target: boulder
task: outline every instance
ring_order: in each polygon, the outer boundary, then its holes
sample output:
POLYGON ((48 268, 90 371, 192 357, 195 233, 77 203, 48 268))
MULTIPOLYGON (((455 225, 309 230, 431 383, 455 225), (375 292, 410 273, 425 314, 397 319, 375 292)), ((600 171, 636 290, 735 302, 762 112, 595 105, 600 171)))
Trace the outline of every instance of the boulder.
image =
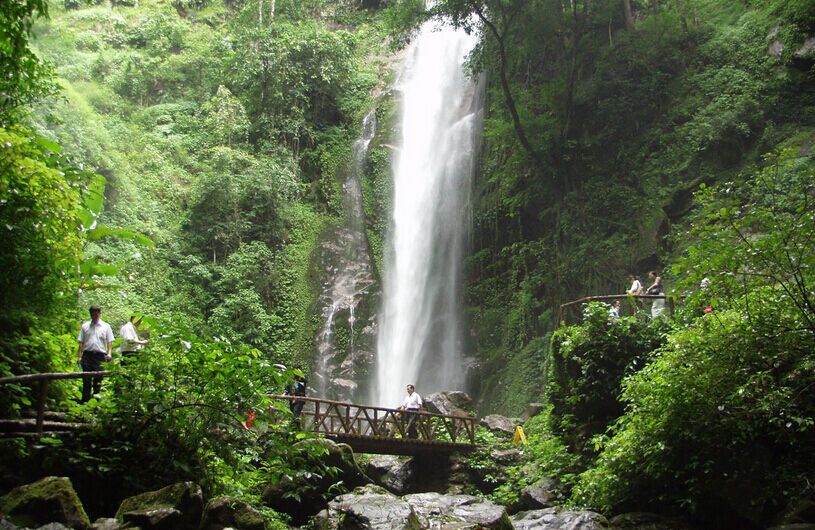
POLYGON ((807 524, 815 523, 815 496, 798 499, 789 504, 780 517, 775 522, 776 525, 807 524))
POLYGON ((376 455, 371 458, 366 468, 366 474, 377 484, 398 495, 403 495, 409 493, 411 488, 414 475, 413 460, 409 458, 390 455, 376 455))
POLYGON ((609 524, 605 517, 595 512, 589 511, 574 511, 558 507, 521 512, 512 517, 512 522, 516 530, 604 530, 609 528, 609 524))
POLYGON ((126 523, 123 523, 114 518, 99 518, 94 522, 92 526, 92 530, 132 530, 138 528, 126 523))
POLYGON ((369 485, 357 489, 352 493, 338 496, 328 504, 328 508, 320 512, 315 519, 314 527, 323 530, 391 530, 418 530, 423 528, 414 510, 407 502, 377 486, 369 485))
POLYGON ((40 525, 57 522, 74 529, 89 529, 91 525, 89 519, 69 478, 65 477, 47 477, 33 483, 15 488, 0 499, 0 511, 7 516, 11 523, 21 526, 35 527, 40 525))
POLYGON ((203 509, 203 496, 200 486, 192 482, 181 482, 166 487, 159 490, 148 492, 132 497, 126 498, 121 504, 115 516, 117 520, 126 522, 146 530, 170 530, 197 529, 200 521, 203 509))
POLYGON ((342 401, 351 400, 358 388, 358 384, 352 380, 336 377, 331 379, 332 389, 335 393, 338 400, 342 401))
POLYGON ((261 513, 245 502, 233 497, 222 496, 209 501, 205 507, 200 530, 222 530, 228 527, 237 530, 265 530, 265 520, 261 513))
POLYGON ((521 421, 525 422, 534 417, 539 415, 543 411, 545 407, 543 403, 528 403, 521 417, 521 421))
POLYGON ((20 530, 19 527, 15 525, 10 521, 1 515, 0 516, 0 530, 20 530))
POLYGON ((809 36, 804 42, 794 53, 794 58, 797 60, 801 60, 809 62, 815 61, 815 36, 809 36))
POLYGON ((449 495, 430 492, 403 496, 403 500, 407 502, 417 514, 424 528, 480 528, 502 530, 512 530, 512 524, 504 508, 488 500, 468 495, 449 495))
POLYGON ((62 523, 53 522, 40 526, 35 530, 71 530, 71 528, 62 524, 62 523))
POLYGON ((424 397, 424 404, 428 411, 439 414, 455 416, 470 416, 473 404, 473 400, 467 393, 459 391, 446 391, 431 394, 424 397))
POLYGON ((544 478, 531 485, 522 489, 519 496, 519 503, 522 510, 535 510, 552 507, 560 499, 555 491, 555 483, 552 479, 544 478))
POLYGON ((618 515, 610 519, 609 523, 614 530, 692 530, 693 527, 680 520, 653 513, 645 512, 633 512, 618 515))
POLYGON ((490 452, 490 456, 498 463, 502 465, 507 465, 516 464, 520 461, 521 451, 517 449, 511 448, 503 450, 494 449, 490 452))
POLYGON ((515 433, 515 428, 518 422, 516 419, 512 419, 507 417, 495 414, 491 414, 481 419, 480 424, 485 427, 486 427, 492 431, 504 433, 511 435, 515 433))

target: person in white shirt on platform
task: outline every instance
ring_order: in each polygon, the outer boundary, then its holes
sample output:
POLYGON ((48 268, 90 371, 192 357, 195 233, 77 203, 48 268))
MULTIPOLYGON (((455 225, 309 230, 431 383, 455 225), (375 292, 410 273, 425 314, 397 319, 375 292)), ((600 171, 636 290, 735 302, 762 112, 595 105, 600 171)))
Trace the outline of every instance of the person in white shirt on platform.
POLYGON ((407 430, 408 439, 409 438, 417 439, 418 435, 415 422, 416 418, 416 412, 419 412, 423 407, 423 402, 421 396, 415 392, 415 387, 411 384, 407 384, 407 395, 400 409, 406 411, 407 423, 408 423, 407 430))
POLYGON ((141 317, 136 318, 136 315, 131 315, 130 320, 120 328, 120 335, 123 340, 118 350, 122 353, 123 361, 127 361, 129 357, 131 358, 149 342, 148 340, 140 340, 137 333, 139 327, 142 321, 141 317))
MULTIPOLYGON (((81 365, 84 372, 95 372, 102 371, 102 362, 111 360, 111 345, 114 340, 113 332, 109 324, 101 320, 101 308, 93 304, 89 309, 91 320, 84 322, 81 326, 78 338, 79 345, 77 362, 81 365)), ((98 394, 101 388, 101 377, 83 378, 82 403, 89 401, 91 397, 91 387, 93 387, 93 394, 98 394)))

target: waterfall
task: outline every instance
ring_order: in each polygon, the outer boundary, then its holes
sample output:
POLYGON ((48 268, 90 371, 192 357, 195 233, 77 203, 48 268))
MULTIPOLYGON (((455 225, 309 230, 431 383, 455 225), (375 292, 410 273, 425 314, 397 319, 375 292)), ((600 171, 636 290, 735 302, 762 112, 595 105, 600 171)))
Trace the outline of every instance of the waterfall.
POLYGON ((406 383, 414 383, 420 394, 463 388, 465 383, 460 323, 460 298, 461 264, 468 227, 467 209, 481 126, 483 82, 468 79, 464 70, 464 60, 477 41, 477 37, 450 27, 437 28, 429 21, 423 26, 408 52, 396 89, 401 96, 401 137, 393 167, 394 195, 383 282, 383 298, 378 320, 376 377, 372 385, 372 402, 382 406, 395 406, 401 403, 406 383))
POLYGON ((333 230, 321 246, 321 260, 323 272, 322 289, 318 301, 321 308, 323 326, 316 340, 316 354, 313 377, 313 384, 318 396, 336 399, 352 399, 357 389, 358 370, 370 364, 371 352, 357 349, 356 339, 363 331, 357 322, 359 306, 374 282, 364 225, 364 215, 361 189, 359 180, 364 168, 369 146, 376 129, 375 112, 371 111, 364 117, 361 135, 353 145, 352 153, 353 157, 343 184, 344 222, 333 230), (342 340, 337 336, 342 331, 342 340))

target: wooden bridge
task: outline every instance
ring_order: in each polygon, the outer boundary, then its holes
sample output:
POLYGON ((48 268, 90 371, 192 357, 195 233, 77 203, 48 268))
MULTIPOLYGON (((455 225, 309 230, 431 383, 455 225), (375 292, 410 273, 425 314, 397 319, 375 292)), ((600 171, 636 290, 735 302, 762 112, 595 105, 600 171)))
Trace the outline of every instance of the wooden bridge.
POLYGON ((409 455, 432 454, 446 454, 472 451, 475 447, 476 418, 469 416, 457 416, 437 414, 428 412, 407 412, 396 409, 360 405, 303 396, 271 395, 272 398, 305 403, 300 420, 303 430, 319 433, 335 441, 349 444, 355 452, 368 453, 409 455))
MULTIPOLYGON (((394 409, 359 405, 309 397, 271 394, 270 398, 304 403, 300 421, 301 429, 321 434, 338 442, 347 443, 357 452, 408 455, 435 454, 444 455, 456 452, 468 452, 475 448, 476 418, 469 416, 455 416, 421 412, 407 412, 394 409)), ((44 435, 83 429, 86 424, 65 422, 64 414, 46 411, 48 385, 51 381, 67 379, 82 379, 111 376, 113 372, 72 372, 68 373, 40 373, 0 378, 0 385, 39 385, 34 418, 10 419, 0 419, 0 437, 31 437, 38 438, 44 435)))

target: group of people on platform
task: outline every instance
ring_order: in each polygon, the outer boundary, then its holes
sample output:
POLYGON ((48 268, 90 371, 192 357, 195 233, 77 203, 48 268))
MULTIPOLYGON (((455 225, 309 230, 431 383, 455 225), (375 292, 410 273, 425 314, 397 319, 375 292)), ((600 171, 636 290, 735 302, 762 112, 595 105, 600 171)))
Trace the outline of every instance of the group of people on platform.
MULTIPOLYGON (((101 364, 112 360, 112 345, 115 339, 111 326, 101 319, 101 308, 93 304, 89 309, 90 319, 81 324, 78 336, 78 345, 77 362, 84 372, 98 372, 103 371, 101 364)), ((119 350, 124 360, 129 359, 139 351, 149 341, 139 339, 137 331, 142 321, 141 317, 132 314, 128 322, 121 326, 120 333, 122 340, 119 350)), ((101 386, 101 377, 83 378, 82 398, 80 402, 85 403, 100 392, 101 386)))
MULTIPOLYGON (((648 272, 648 277, 651 284, 645 289, 642 283, 637 275, 631 275, 627 278, 631 285, 625 293, 629 295, 664 295, 662 277, 655 271, 648 272)), ((651 310, 651 317, 656 318, 664 315, 666 307, 665 297, 652 299, 651 310)), ((615 300, 612 305, 609 311, 609 316, 613 319, 620 318, 621 300, 615 300)))

